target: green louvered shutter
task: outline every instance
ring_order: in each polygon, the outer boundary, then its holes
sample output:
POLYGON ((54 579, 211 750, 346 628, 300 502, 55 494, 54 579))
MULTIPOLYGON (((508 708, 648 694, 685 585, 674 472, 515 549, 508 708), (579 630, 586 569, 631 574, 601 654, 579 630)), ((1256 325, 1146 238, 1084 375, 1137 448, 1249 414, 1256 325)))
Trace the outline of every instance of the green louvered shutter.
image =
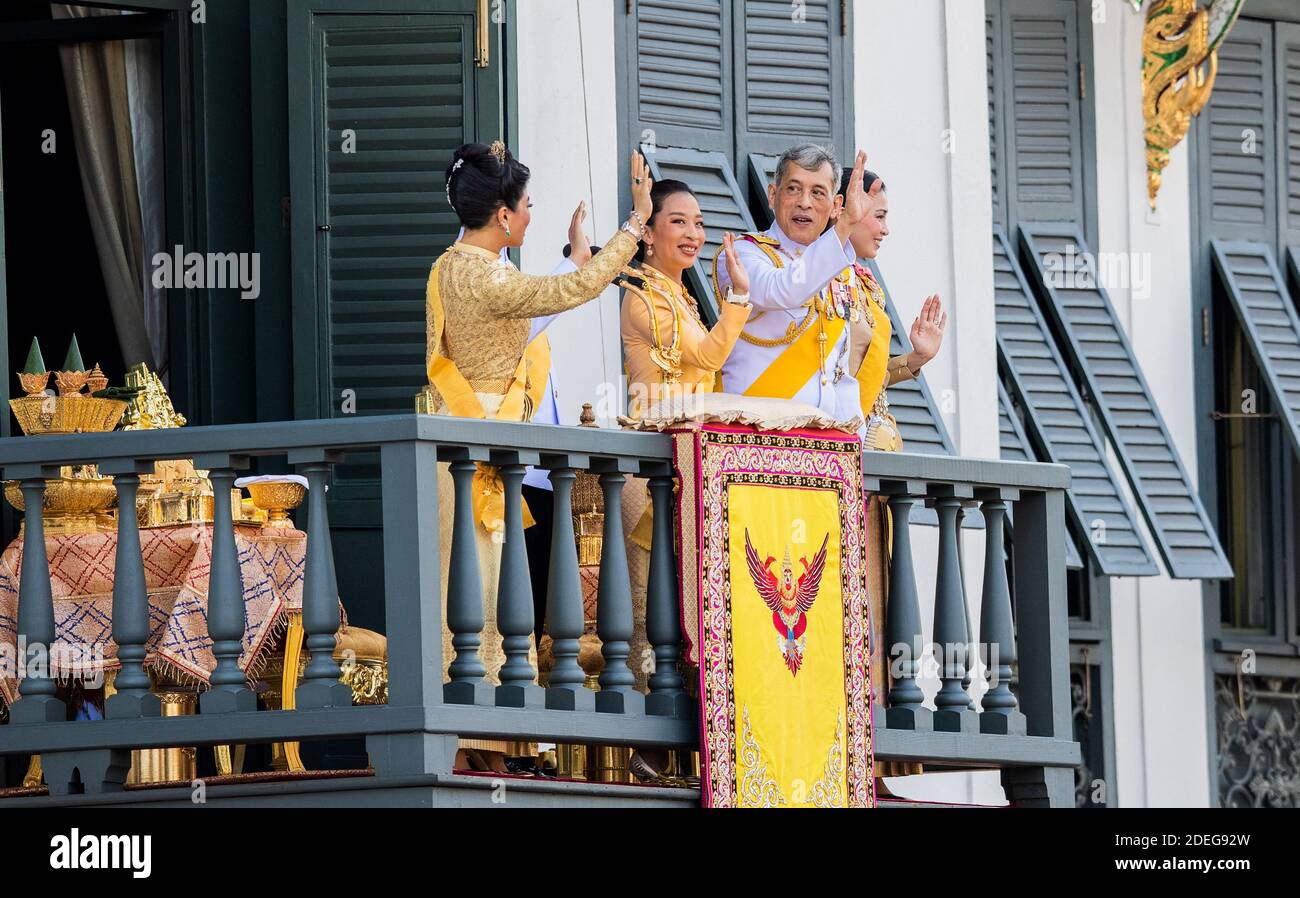
POLYGON ((997 148, 1007 174, 1004 200, 1016 221, 1083 221, 1082 114, 1080 105, 1077 6, 1070 0, 1009 0, 1003 5, 1002 38, 1005 48, 1003 60, 1006 81, 1002 89, 1002 111, 1006 119, 1005 144, 997 148))
POLYGON ((1078 532, 1089 536, 1085 543, 1098 571, 1105 575, 1154 576, 1158 570, 1146 547, 1132 513, 1107 459, 1104 445, 1062 359, 1004 233, 994 229, 994 275, 996 330, 1000 366, 1011 396, 1025 412, 1025 426, 1041 459, 1070 466, 1073 475, 1067 503, 1078 532))
MULTIPOLYGON (((1032 449, 1015 408, 1003 385, 999 379, 998 388, 998 406, 1000 457, 1003 461, 1039 462, 1032 449)), ((1067 569, 1080 569, 1084 566, 1075 543, 1073 537, 1066 539, 1066 553, 1067 569)), ((1012 528, 1008 528, 1010 534, 1012 528)))
POLYGON ((1090 396, 1170 574, 1181 579, 1226 579, 1233 574, 1213 527, 1181 459, 1103 284, 1110 276, 1098 268, 1080 229, 1075 225, 1031 224, 1020 227, 1021 242, 1028 256, 1038 263, 1029 270, 1047 311, 1063 338, 1061 345, 1090 396))
POLYGON ((1240 241, 1228 242, 1213 240, 1212 247, 1214 266, 1229 298, 1269 391, 1274 411, 1279 417, 1294 450, 1300 455, 1300 317, 1286 288, 1270 247, 1265 244, 1240 241))
POLYGON ((636 0, 628 9, 624 28, 628 85, 629 123, 634 146, 648 144, 659 147, 684 147, 733 154, 734 146, 732 55, 730 39, 730 0, 636 0))
MULTIPOLYGON (((475 66, 475 0, 418 0, 404 5, 418 14, 362 13, 362 0, 292 0, 288 15, 290 69, 300 75, 291 81, 290 113, 296 417, 332 417, 344 414, 345 391, 354 391, 356 415, 410 413, 416 393, 425 382, 425 290, 432 261, 455 239, 459 224, 445 197, 443 174, 456 146, 502 133, 499 35, 493 32, 493 68, 475 66), (355 152, 345 152, 345 136, 355 135, 355 152)), ((377 512, 378 456, 372 453, 350 455, 333 498, 357 509, 357 522, 370 521, 377 512)))
POLYGON ((1283 209, 1280 217, 1281 245, 1300 245, 1300 25, 1278 23, 1275 54, 1277 75, 1276 82, 1279 132, 1278 136, 1279 182, 1282 186, 1278 193, 1283 209))
POLYGON ((744 91, 736 103, 737 141, 741 149, 735 165, 741 165, 745 153, 779 154, 794 143, 809 141, 832 144, 847 153, 852 131, 848 39, 843 33, 840 0, 803 0, 795 5, 787 0, 743 0, 734 3, 733 33, 735 66, 734 83, 744 91))
MULTIPOLYGON (((928 384, 923 376, 913 380, 905 381, 888 387, 887 394, 890 410, 897 421, 906 452, 939 455, 956 455, 955 449, 928 384)), ((912 347, 905 327, 899 318, 883 276, 874 260, 860 260, 867 265, 875 276, 886 296, 886 310, 891 323, 891 336, 889 352, 891 358, 910 352, 912 347)))
POLYGON ((1275 104, 1274 47, 1269 24, 1245 19, 1238 21, 1218 49, 1218 73, 1209 104, 1198 119, 1203 149, 1202 208, 1208 210, 1201 227, 1211 236, 1273 243, 1277 237, 1276 182, 1277 178, 1275 104))
POLYGON ((721 153, 659 147, 655 152, 646 154, 654 180, 675 179, 687 183, 695 193, 703 213, 706 232, 706 243, 698 261, 687 275, 688 286, 700 302, 702 316, 710 325, 717 320, 717 300, 714 296, 711 278, 713 258, 721 246, 724 232, 742 233, 755 231, 755 227, 727 157, 721 153))

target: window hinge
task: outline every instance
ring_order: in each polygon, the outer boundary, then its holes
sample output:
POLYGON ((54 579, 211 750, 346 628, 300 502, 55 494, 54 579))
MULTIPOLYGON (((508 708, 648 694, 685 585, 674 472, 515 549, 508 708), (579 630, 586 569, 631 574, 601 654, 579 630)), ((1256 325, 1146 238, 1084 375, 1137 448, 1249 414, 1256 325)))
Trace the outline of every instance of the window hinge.
POLYGON ((630 15, 633 11, 633 4, 634 0, 626 0, 625 7, 625 12, 630 15))
POLYGON ((1210 344, 1210 317, 1208 308, 1202 308, 1201 313, 1201 338, 1203 347, 1208 347, 1210 344))
POLYGON ((1078 63, 1079 89, 1080 99, 1086 99, 1086 82, 1085 65, 1082 61, 1078 63))
POLYGON ((489 0, 479 0, 478 5, 476 51, 475 60, 477 68, 488 68, 490 59, 489 0))
POLYGON ((840 0, 840 26, 841 36, 848 36, 848 4, 847 0, 840 0))
POLYGON ((282 229, 289 230, 291 223, 291 199, 288 195, 281 198, 280 204, 282 219, 282 229))

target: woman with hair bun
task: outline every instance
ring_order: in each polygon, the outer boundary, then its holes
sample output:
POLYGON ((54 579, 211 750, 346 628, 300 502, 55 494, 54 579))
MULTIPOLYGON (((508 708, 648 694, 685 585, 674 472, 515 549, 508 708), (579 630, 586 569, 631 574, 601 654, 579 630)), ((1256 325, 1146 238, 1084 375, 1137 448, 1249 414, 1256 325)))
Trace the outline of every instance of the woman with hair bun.
MULTIPOLYGON (((599 252, 587 259, 587 240, 573 242, 577 271, 543 276, 523 274, 501 255, 504 248, 522 246, 531 217, 528 190, 529 171, 498 140, 490 146, 472 142, 456 150, 446 172, 446 198, 465 229, 460 239, 435 261, 429 277, 426 296, 428 399, 434 413, 491 420, 529 421, 547 383, 550 366, 549 348, 544 340, 530 341, 532 319, 564 312, 598 297, 633 257, 651 212, 651 182, 645 160, 637 153, 632 159, 633 211, 629 219, 599 252)), ((505 658, 496 616, 496 595, 504 526, 504 487, 496 468, 480 464, 472 492, 485 615, 480 654, 488 682, 497 683, 505 658)), ((447 464, 439 464, 441 582, 446 593, 454 509, 454 486, 447 464)), ((505 743, 488 740, 467 740, 460 743, 469 756, 456 762, 463 767, 468 762, 504 773, 505 743)), ((454 653, 443 604, 443 675, 447 681, 454 653)), ((581 207, 573 218, 580 233, 581 207)), ((525 507, 525 526, 532 523, 525 507)))

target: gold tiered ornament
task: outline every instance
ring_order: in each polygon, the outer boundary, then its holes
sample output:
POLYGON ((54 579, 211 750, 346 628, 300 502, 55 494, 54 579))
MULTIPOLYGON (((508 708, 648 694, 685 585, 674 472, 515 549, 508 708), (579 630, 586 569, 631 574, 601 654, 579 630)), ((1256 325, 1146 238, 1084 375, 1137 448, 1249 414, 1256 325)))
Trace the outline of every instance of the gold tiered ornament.
MULTIPOLYGON (((161 528, 212 522, 214 516, 213 489, 205 471, 196 469, 189 459, 156 461, 154 475, 142 475, 137 501, 137 517, 140 527, 161 528)), ((186 418, 176 411, 159 377, 141 362, 128 370, 125 379, 127 392, 133 394, 122 417, 122 430, 170 429, 185 426, 186 418)), ((232 507, 236 524, 259 527, 268 516, 243 499, 239 488, 232 491, 232 507)))
MULTIPOLYGON (((91 395, 85 391, 88 385, 97 393, 108 384, 97 364, 90 372, 85 369, 74 335, 62 371, 46 371, 37 339, 33 339, 25 367, 18 377, 25 395, 9 401, 24 435, 43 435, 106 432, 115 429, 126 408, 126 403, 118 399, 91 395), (55 378, 57 393, 48 389, 51 372, 55 378)), ((95 465, 62 466, 59 478, 47 480, 43 503, 44 530, 50 535, 92 533, 102 529, 113 530, 117 524, 113 508, 117 500, 112 478, 100 475, 95 465)), ((18 481, 4 483, 4 497, 17 510, 24 511, 23 499, 18 481)))

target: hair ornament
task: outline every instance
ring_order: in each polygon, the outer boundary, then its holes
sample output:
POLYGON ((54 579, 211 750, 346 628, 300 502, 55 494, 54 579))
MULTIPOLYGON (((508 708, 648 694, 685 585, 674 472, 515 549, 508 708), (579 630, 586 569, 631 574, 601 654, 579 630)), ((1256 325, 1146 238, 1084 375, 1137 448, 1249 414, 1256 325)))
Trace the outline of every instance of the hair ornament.
POLYGON ((506 146, 502 140, 497 139, 489 146, 489 151, 503 166, 506 162, 507 152, 506 146))
POLYGON ((464 159, 460 158, 455 161, 451 169, 451 173, 448 177, 445 184, 445 192, 448 203, 455 211, 455 205, 451 196, 451 184, 456 172, 461 168, 464 163, 464 159))

